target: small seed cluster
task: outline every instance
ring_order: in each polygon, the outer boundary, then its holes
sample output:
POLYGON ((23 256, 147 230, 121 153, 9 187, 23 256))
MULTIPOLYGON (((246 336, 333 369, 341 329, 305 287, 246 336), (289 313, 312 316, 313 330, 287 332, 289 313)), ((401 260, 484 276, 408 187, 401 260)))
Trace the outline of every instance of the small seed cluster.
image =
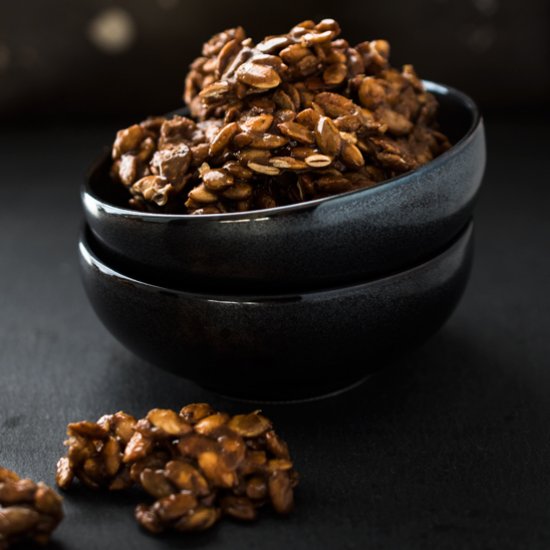
POLYGON ((140 504, 135 511, 136 520, 149 532, 158 533, 172 529, 179 531, 197 531, 209 528, 223 515, 243 520, 255 520, 259 508, 269 503, 278 514, 289 514, 293 506, 293 490, 298 481, 286 443, 277 436, 270 421, 258 412, 233 416, 213 410, 207 403, 186 405, 179 413, 166 409, 152 409, 145 418, 139 420, 123 412, 104 416, 96 422, 85 421, 68 424, 68 453, 58 461, 56 481, 61 488, 68 489, 76 476, 86 487, 119 490, 138 485, 154 499, 153 504, 140 504))
POLYGON ((36 483, 29 479, 22 479, 13 471, 0 467, 0 550, 5 550, 12 545, 32 541, 43 544, 47 543, 51 534, 63 518, 62 501, 61 497, 49 487, 42 482, 36 483))
POLYGON ((118 132, 113 148, 112 176, 130 190, 130 204, 136 208, 201 214, 261 209, 318 198, 368 186, 424 165, 449 147, 449 140, 436 128, 437 101, 423 86, 410 64, 398 70, 389 65, 389 44, 383 40, 365 41, 353 47, 339 36, 341 28, 333 19, 318 22, 304 21, 283 35, 269 36, 255 45, 241 27, 220 32, 204 44, 201 56, 193 62, 186 79, 184 98, 192 117, 153 118, 118 132))

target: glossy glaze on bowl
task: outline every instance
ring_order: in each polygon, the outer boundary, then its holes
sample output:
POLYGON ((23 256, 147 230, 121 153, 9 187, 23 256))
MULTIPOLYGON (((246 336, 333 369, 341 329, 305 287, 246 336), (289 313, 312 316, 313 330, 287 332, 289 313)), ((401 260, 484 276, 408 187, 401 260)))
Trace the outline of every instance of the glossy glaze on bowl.
POLYGON ((450 150, 421 168, 372 188, 299 204, 252 212, 200 216, 141 213, 124 207, 127 196, 108 177, 109 158, 105 158, 96 166, 83 190, 82 199, 87 221, 97 239, 115 258, 125 259, 130 270, 138 268, 152 276, 162 273, 162 278, 175 285, 185 280, 192 285, 212 283, 214 289, 221 281, 225 288, 271 290, 295 290, 363 280, 403 269, 435 254, 454 238, 470 217, 481 182, 485 164, 485 142, 483 124, 478 111, 471 99, 456 90, 428 82, 425 86, 436 95, 441 105, 439 118, 441 126, 455 144, 450 150))
POLYGON ((170 289, 149 284, 117 271, 100 259, 90 233, 83 235, 80 242, 80 260, 85 288, 96 313, 113 335, 138 356, 223 394, 258 399, 287 399, 317 395, 346 386, 384 365, 388 358, 421 343, 440 327, 454 309, 464 290, 471 264, 473 227, 471 223, 449 248, 430 260, 402 273, 360 284, 298 294, 244 295, 203 294, 170 289))

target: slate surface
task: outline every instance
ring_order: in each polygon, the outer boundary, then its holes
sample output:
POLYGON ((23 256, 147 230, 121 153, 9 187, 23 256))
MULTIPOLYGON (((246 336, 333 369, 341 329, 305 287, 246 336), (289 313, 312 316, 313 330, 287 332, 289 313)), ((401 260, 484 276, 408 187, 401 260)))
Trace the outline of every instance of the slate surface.
MULTIPOLYGON (((254 527, 226 521, 207 534, 154 539, 140 532, 132 519, 133 497, 108 497, 77 490, 65 497, 66 520, 57 532, 52 548, 74 549, 125 548, 367 548, 371 549, 546 548, 550 547, 550 235, 547 124, 542 120, 506 119, 488 121, 489 166, 477 213, 477 253, 471 281, 461 305, 443 330, 425 346, 399 361, 395 368, 338 397, 307 404, 262 406, 292 447, 302 479, 298 492, 296 513, 286 521, 265 513, 254 527)), ((88 126, 3 127, 0 137, 0 463, 27 476, 53 483, 53 466, 63 450, 64 426, 71 420, 90 418, 122 408, 139 416, 153 406, 172 407, 205 399, 232 412, 253 407, 212 396, 194 385, 137 360, 109 336, 88 305, 77 272, 76 240, 81 221, 77 194, 81 175, 100 145, 109 141, 116 124, 88 126)))

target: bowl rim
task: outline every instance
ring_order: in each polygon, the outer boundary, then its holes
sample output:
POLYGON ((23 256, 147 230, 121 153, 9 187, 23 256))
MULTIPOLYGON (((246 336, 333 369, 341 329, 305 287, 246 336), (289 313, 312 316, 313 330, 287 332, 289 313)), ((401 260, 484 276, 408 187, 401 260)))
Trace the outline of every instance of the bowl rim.
MULTIPOLYGON (((478 106, 470 96, 454 87, 427 80, 421 80, 426 91, 440 95, 455 96, 473 114, 472 123, 462 137, 446 151, 431 161, 415 169, 389 179, 383 180, 368 188, 354 190, 308 201, 269 208, 252 210, 241 212, 231 212, 199 215, 147 212, 117 206, 102 199, 91 189, 90 182, 91 176, 98 166, 105 161, 106 152, 95 162, 85 178, 84 182, 81 187, 81 199, 85 210, 96 211, 100 209, 105 213, 126 218, 154 222, 187 221, 194 223, 205 223, 211 221, 244 221, 260 218, 267 218, 307 210, 313 210, 323 204, 338 204, 347 200, 351 197, 368 196, 376 192, 383 187, 393 188, 412 175, 418 175, 428 170, 441 165, 464 149, 473 138, 477 130, 482 124, 483 119, 478 106)), ((184 109, 179 109, 168 114, 178 114, 184 109)))
POLYGON ((93 249, 89 238, 90 228, 85 226, 82 230, 79 239, 78 246, 80 258, 90 267, 97 270, 108 277, 119 279, 125 283, 141 287, 154 292, 168 293, 190 298, 215 302, 231 302, 236 304, 299 301, 305 298, 313 299, 321 297, 325 298, 333 294, 338 294, 344 290, 348 291, 380 284, 389 284, 391 281, 427 268, 431 265, 453 254, 456 249, 471 243, 474 230, 474 221, 471 217, 461 230, 446 247, 438 252, 428 259, 411 267, 377 278, 369 279, 362 282, 353 282, 345 285, 311 290, 289 291, 278 293, 268 293, 254 292, 249 294, 241 293, 222 292, 219 294, 211 292, 187 290, 165 286, 137 279, 122 272, 106 264, 93 249))

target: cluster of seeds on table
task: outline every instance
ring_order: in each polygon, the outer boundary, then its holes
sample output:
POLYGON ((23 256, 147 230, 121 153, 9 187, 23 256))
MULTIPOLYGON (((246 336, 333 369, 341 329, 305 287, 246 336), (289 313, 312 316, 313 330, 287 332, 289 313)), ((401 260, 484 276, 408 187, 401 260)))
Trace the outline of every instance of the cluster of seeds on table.
POLYGON ((278 514, 289 514, 293 507, 293 492, 298 480, 286 443, 276 434, 270 421, 258 411, 247 414, 233 416, 213 410, 207 403, 186 405, 179 413, 168 409, 153 409, 140 421, 124 412, 104 416, 96 422, 85 421, 68 424, 68 453, 58 461, 56 481, 61 488, 69 489, 75 477, 88 488, 118 490, 139 486, 149 495, 152 502, 137 505, 135 516, 140 525, 154 534, 167 530, 197 531, 209 528, 225 515, 241 520, 255 520, 260 508, 269 504, 278 514))
POLYGON ((63 518, 62 500, 60 496, 48 486, 41 482, 36 483, 29 479, 22 479, 13 471, 0 467, 0 550, 4 550, 15 544, 21 546, 28 542, 47 543, 51 534, 63 518))
POLYGON ((328 19, 320 22, 304 21, 283 35, 269 36, 255 45, 241 27, 224 31, 214 36, 203 46, 202 55, 193 62, 186 79, 184 97, 191 116, 155 117, 118 132, 112 151, 112 176, 129 190, 131 204, 134 208, 201 214, 261 209, 319 198, 351 190, 368 187, 427 163, 451 146, 448 140, 436 127, 437 100, 424 87, 410 64, 399 70, 389 64, 389 43, 383 40, 366 41, 353 46, 340 37, 340 28, 336 21, 328 19))

